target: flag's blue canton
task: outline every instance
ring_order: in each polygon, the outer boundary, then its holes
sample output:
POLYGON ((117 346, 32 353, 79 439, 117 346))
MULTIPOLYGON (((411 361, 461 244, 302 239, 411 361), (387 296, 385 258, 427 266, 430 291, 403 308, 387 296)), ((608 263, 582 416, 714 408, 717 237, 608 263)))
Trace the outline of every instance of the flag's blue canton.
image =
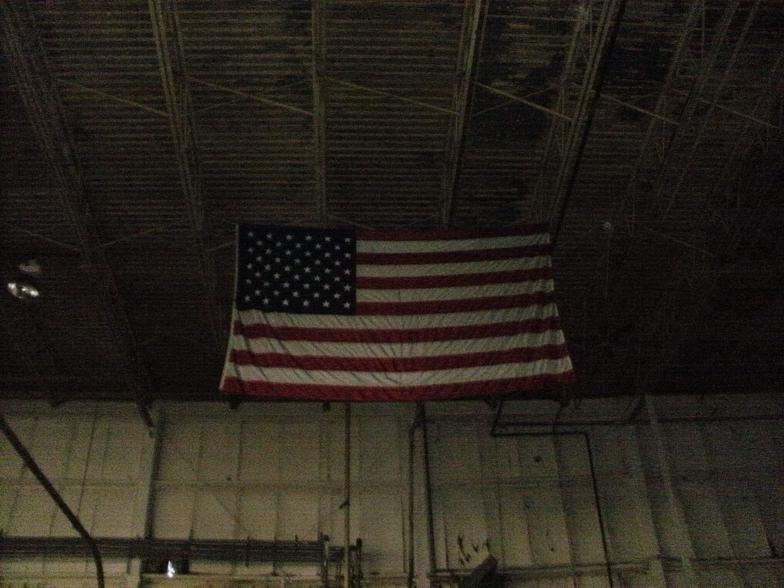
POLYGON ((354 314, 356 302, 355 282, 356 270, 356 240, 353 230, 334 230, 248 225, 239 226, 238 240, 236 305, 239 310, 258 309, 267 312, 278 312, 316 314, 354 314))

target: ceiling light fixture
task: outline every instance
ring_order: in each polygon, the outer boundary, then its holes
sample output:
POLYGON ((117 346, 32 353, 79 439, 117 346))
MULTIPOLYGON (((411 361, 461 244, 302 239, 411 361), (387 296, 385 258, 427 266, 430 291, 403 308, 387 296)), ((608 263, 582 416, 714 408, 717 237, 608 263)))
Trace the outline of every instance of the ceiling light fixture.
POLYGON ((8 292, 14 297, 20 300, 26 300, 35 299, 40 296, 40 290, 32 283, 27 281, 17 280, 12 280, 7 283, 8 292))
POLYGON ((32 258, 17 265, 18 270, 11 276, 6 285, 8 291, 10 295, 19 300, 28 301, 39 298, 41 293, 36 279, 42 272, 42 266, 36 259, 32 258))

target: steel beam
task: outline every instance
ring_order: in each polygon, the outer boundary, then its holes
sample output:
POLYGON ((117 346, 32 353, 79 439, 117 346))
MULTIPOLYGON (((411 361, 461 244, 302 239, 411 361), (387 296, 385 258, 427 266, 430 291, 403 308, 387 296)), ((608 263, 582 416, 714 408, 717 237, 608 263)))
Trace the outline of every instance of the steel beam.
MULTIPOLYGON (((650 200, 655 205, 661 194, 667 177, 681 160, 673 156, 683 148, 687 138, 684 132, 693 118, 712 73, 713 69, 719 58, 731 24, 740 4, 740 0, 732 0, 725 9, 719 22, 708 54, 704 58, 699 73, 694 79, 685 102, 679 115, 678 120, 663 156, 655 176, 656 182, 653 192, 657 197, 650 200)), ((666 84, 659 99, 665 99, 668 89, 666 84)), ((638 175, 638 171, 633 176, 634 180, 638 175)))
POLYGON ((152 29, 156 46, 162 86, 166 104, 182 190, 186 199, 188 219, 192 234, 193 246, 199 255, 201 280, 204 287, 204 302, 216 349, 220 349, 223 345, 222 326, 224 319, 221 305, 216 295, 217 282, 213 250, 209 246, 209 233, 206 225, 204 195, 192 98, 188 82, 183 45, 175 0, 148 0, 152 29))
MULTIPOLYGON (((756 0, 750 9, 741 32, 738 36, 729 59, 717 86, 714 91, 714 95, 709 104, 707 111, 703 114, 696 138, 691 143, 688 154, 673 187, 670 191, 668 204, 663 212, 663 217, 667 216, 675 200, 697 151, 714 110, 722 94, 738 56, 740 50, 749 31, 760 6, 762 0, 756 0)), ((664 182, 666 181, 664 174, 659 174, 658 190, 654 193, 653 202, 660 204, 665 188, 664 182)), ((693 99, 697 105, 701 102, 701 97, 697 96, 693 99)))
POLYGON ((458 52, 457 79, 452 107, 456 114, 451 119, 446 145, 444 167, 441 180, 442 195, 441 212, 441 225, 448 228, 452 221, 455 197, 457 192, 466 128, 466 123, 470 116, 473 81, 481 48, 487 9, 487 0, 475 0, 466 3, 458 52))
POLYGON ((322 84, 322 78, 325 68, 326 55, 325 32, 325 11, 321 0, 313 0, 311 9, 312 61, 311 67, 312 71, 313 125, 314 149, 314 169, 316 214, 322 226, 326 226, 328 221, 327 210, 326 171, 326 116, 324 94, 322 84))
POLYGON ((91 552, 95 562, 98 588, 104 588, 104 574, 101 554, 96 542, 48 479, 33 457, 25 447, 5 419, 4 415, 0 412, 0 429, 9 442, 23 461, 26 466, 44 488, 78 533, 91 552))
POLYGON ((62 208, 74 229, 83 264, 95 277, 95 284, 99 293, 100 308, 111 336, 112 345, 119 356, 123 358, 123 364, 117 374, 117 379, 125 384, 140 406, 144 406, 149 387, 147 370, 139 354, 126 310, 112 269, 101 248, 96 224, 90 211, 81 166, 55 79, 52 75, 32 14, 25 3, 0 0, 0 14, 2 18, 2 46, 35 135, 57 191, 62 208))
POLYGON ((552 210, 558 209, 556 218, 551 220, 553 244, 557 242, 567 209, 573 193, 575 183, 603 84, 607 65, 626 6, 626 0, 606 0, 601 12, 595 33, 596 39, 591 49, 577 102, 574 120, 567 138, 566 148, 557 177, 552 210))

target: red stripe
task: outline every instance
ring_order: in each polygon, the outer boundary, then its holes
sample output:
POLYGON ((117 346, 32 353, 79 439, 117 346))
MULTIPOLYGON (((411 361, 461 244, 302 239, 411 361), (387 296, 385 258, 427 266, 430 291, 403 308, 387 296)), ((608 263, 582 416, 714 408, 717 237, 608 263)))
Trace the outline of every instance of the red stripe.
POLYGON ((237 320, 234 324, 234 334, 251 339, 260 338, 272 338, 284 341, 307 341, 361 343, 414 343, 485 338, 489 337, 512 336, 524 333, 539 333, 551 330, 560 330, 560 322, 557 316, 543 319, 538 319, 501 323, 422 329, 399 330, 395 329, 383 330, 337 329, 282 327, 275 327, 265 324, 244 325, 237 320))
POLYGON ((426 386, 398 387, 366 387, 284 384, 257 381, 243 382, 235 378, 226 378, 222 384, 221 391, 229 394, 254 396, 270 398, 327 401, 405 401, 438 400, 495 396, 522 391, 537 391, 537 397, 552 397, 556 395, 558 386, 574 383, 575 377, 572 370, 559 374, 545 374, 521 378, 426 386))
POLYGON ((356 257, 356 263, 361 264, 386 265, 452 263, 533 257, 548 255, 552 252, 551 244, 537 245, 479 250, 453 251, 426 252, 422 253, 367 253, 357 252, 356 257))
POLYGON ((569 355, 565 344, 520 348, 498 351, 436 356, 392 358, 372 357, 355 358, 347 357, 297 356, 272 353, 253 353, 249 351, 232 351, 230 362, 240 365, 249 365, 272 368, 291 368, 305 370, 345 371, 364 372, 409 372, 456 369, 470 367, 534 361, 545 359, 559 359, 569 355))
POLYGON ((400 241, 420 241, 453 240, 526 236, 536 234, 546 234, 548 230, 547 224, 524 224, 512 228, 500 229, 470 229, 414 230, 399 230, 395 229, 385 230, 370 230, 360 229, 356 231, 357 240, 400 241))
POLYGON ((552 272, 550 267, 544 267, 526 270, 436 276, 386 277, 356 277, 356 285, 357 289, 408 289, 484 285, 500 283, 510 283, 552 278, 552 272))
POLYGON ((467 299, 404 302, 361 302, 356 304, 356 314, 381 316, 392 315, 414 315, 465 312, 523 307, 537 304, 543 305, 554 301, 553 291, 544 291, 530 294, 524 294, 508 296, 501 296, 467 299))

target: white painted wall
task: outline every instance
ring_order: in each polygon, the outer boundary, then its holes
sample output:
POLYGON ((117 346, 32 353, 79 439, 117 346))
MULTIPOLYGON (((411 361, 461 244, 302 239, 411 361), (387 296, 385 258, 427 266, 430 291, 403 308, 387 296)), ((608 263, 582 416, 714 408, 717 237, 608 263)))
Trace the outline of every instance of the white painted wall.
MULTIPOLYGON (((219 404, 172 404, 155 408, 160 422, 159 457, 133 406, 120 404, 68 404, 56 409, 33 403, 5 403, 2 410, 39 463, 94 536, 131 537, 143 535, 147 526, 160 538, 315 539, 321 532, 343 542, 343 407, 336 404, 326 413, 319 404, 245 404, 234 410, 219 404)), ((586 441, 579 435, 492 438, 489 434, 493 413, 485 403, 428 404, 436 557, 438 568, 467 571, 491 552, 510 573, 510 586, 605 588, 604 554, 586 441)), ((707 413, 739 417, 732 422, 662 424, 677 492, 688 524, 688 537, 698 561, 694 563, 703 586, 778 586, 784 582, 784 447, 781 420, 740 420, 747 414, 782 414, 783 401, 769 395, 658 399, 660 418, 707 413)), ((615 586, 650 587, 688 585, 679 571, 677 532, 665 491, 650 427, 644 424, 579 427, 589 434, 609 556, 615 567, 615 586)), ((404 585, 407 562, 407 432, 415 413, 412 405, 354 405, 352 480, 352 535, 364 540, 367 580, 404 585)), ((0 445, 0 526, 6 535, 76 535, 4 440, 0 445)), ((66 562, 48 557, 44 561, 0 562, 0 586, 93 586, 90 559, 66 562)), ((315 567, 192 562, 192 573, 243 576, 278 574, 283 583, 316 576, 315 567)), ((428 561, 420 434, 416 439, 415 549, 418 586, 425 586, 428 561)), ((563 413, 561 421, 622 419, 632 399, 591 400, 563 413)), ((547 402, 508 403, 506 413, 534 421, 551 420, 556 406, 547 402)), ((116 561, 106 565, 114 586, 133 586, 139 581, 138 562, 116 561)))

